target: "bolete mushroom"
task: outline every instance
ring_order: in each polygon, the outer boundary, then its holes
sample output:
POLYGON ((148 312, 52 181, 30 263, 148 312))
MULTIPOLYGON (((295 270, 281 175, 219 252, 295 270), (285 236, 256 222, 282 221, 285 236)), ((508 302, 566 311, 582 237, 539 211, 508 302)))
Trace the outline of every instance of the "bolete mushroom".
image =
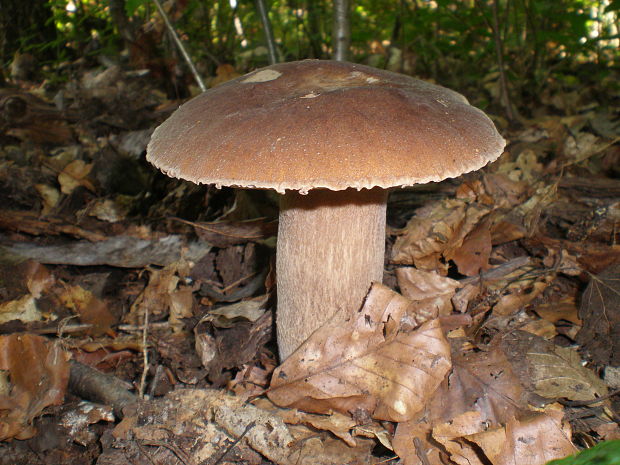
POLYGON ((403 75, 347 62, 306 60, 273 65, 252 72, 210 90, 184 104, 156 129, 148 146, 147 160, 170 176, 201 183, 248 188, 273 189, 281 194, 276 266, 277 272, 277 334, 281 359, 285 359, 330 317, 340 310, 345 314, 360 307, 372 281, 382 281, 384 257, 387 188, 442 180, 481 168, 502 153, 505 143, 492 122, 483 112, 469 104, 465 97, 451 90, 403 75))

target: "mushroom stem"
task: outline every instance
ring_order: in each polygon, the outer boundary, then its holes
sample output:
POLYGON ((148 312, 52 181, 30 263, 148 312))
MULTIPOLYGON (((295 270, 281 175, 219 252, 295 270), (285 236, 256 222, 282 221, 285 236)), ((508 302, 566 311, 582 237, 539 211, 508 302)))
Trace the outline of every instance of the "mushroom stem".
POLYGON ((301 345, 307 338, 337 311, 341 311, 344 318, 352 312, 359 309, 372 281, 382 282, 384 258, 387 190, 378 188, 361 190, 349 189, 341 191, 314 190, 305 196, 291 190, 281 197, 276 262, 278 294, 277 323, 278 342, 281 360, 285 359, 301 345))

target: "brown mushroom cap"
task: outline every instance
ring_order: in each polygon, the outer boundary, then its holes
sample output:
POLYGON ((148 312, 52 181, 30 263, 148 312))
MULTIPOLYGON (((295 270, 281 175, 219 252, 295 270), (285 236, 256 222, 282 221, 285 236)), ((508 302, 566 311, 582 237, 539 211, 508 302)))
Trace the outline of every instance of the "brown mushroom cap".
POLYGON ((168 175, 199 183, 252 188, 268 188, 283 192, 288 189, 304 192, 316 188, 335 190, 404 186, 441 180, 479 169, 502 154, 505 143, 492 122, 482 111, 470 105, 465 97, 451 90, 403 75, 352 63, 330 61, 306 60, 273 65, 257 70, 212 89, 184 104, 155 131, 148 147, 147 159, 168 175))

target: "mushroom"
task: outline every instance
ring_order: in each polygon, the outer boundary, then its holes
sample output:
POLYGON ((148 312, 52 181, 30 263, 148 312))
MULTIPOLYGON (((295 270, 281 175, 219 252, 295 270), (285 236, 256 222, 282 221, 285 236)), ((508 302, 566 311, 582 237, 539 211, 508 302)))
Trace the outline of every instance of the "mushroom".
POLYGON ((210 90, 184 104, 156 129, 148 146, 147 160, 170 176, 200 183, 247 188, 272 189, 281 194, 276 264, 277 276, 277 335, 281 360, 285 359, 329 318, 336 314, 341 318, 360 308, 372 281, 382 281, 384 257, 387 188, 442 180, 481 168, 502 153, 505 143, 492 122, 483 112, 469 104, 465 97, 451 90, 407 76, 348 62, 306 60, 272 65, 252 72, 210 90))

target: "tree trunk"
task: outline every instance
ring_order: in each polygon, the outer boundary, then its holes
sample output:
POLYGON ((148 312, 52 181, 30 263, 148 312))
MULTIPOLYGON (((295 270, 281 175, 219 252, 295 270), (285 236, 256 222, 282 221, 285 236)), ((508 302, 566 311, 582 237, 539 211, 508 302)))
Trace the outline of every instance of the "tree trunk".
POLYGON ((334 11, 332 40, 333 58, 338 61, 347 61, 349 58, 349 52, 351 40, 350 19, 350 8, 349 0, 334 0, 334 11))

